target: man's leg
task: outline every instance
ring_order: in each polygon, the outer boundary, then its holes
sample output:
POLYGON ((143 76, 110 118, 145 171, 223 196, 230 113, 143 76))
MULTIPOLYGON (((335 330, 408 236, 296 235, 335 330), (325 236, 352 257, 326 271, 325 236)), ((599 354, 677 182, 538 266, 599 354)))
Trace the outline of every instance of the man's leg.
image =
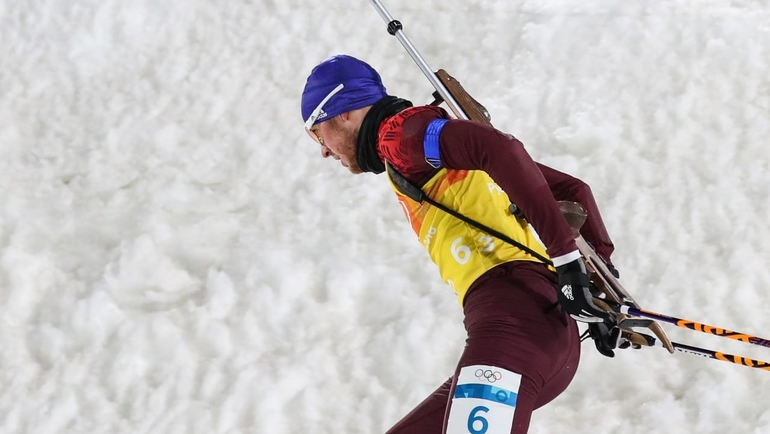
POLYGON ((441 430, 446 410, 449 395, 449 391, 452 385, 452 378, 450 378, 433 393, 389 430, 386 434, 441 434, 441 430))
POLYGON ((565 321, 558 309, 547 309, 555 303, 555 291, 549 275, 519 268, 515 274, 487 280, 476 286, 466 300, 465 309, 468 339, 455 376, 457 382, 451 390, 445 425, 445 434, 526 434, 533 410, 551 400, 565 389, 574 375, 579 357, 579 338, 576 324, 571 320, 565 321))
POLYGON ((557 397, 568 385, 575 373, 579 359, 579 340, 577 328, 573 320, 565 321, 558 310, 549 308, 556 302, 554 284, 547 274, 523 270, 519 266, 513 278, 502 272, 504 278, 490 279, 477 286, 466 301, 466 327, 468 334, 465 350, 459 362, 455 375, 392 428, 386 434, 476 434, 523 434, 527 432, 533 410, 557 397))
POLYGON ((531 379, 509 370, 491 365, 468 365, 460 368, 450 405, 448 409, 444 432, 448 434, 494 434, 527 433, 531 414, 534 409, 534 403, 539 389, 531 379))

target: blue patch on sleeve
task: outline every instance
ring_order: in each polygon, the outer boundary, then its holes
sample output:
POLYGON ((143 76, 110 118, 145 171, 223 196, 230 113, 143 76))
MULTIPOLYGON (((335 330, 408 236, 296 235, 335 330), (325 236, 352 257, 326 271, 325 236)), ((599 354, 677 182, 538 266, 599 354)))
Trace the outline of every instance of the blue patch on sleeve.
POLYGON ((426 162, 435 168, 439 168, 441 165, 439 143, 439 139, 442 129, 449 120, 447 119, 434 119, 428 126, 426 130, 423 143, 426 162))

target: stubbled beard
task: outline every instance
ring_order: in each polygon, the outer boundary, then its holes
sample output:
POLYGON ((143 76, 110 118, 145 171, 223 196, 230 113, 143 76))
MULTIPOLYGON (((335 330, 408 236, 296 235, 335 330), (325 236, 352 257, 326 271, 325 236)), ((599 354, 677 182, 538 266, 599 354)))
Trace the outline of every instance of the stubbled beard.
POLYGON ((348 169, 354 174, 359 174, 363 172, 359 166, 356 156, 356 150, 358 134, 360 128, 356 128, 351 134, 346 133, 346 138, 345 136, 346 143, 352 143, 351 154, 352 157, 348 169))

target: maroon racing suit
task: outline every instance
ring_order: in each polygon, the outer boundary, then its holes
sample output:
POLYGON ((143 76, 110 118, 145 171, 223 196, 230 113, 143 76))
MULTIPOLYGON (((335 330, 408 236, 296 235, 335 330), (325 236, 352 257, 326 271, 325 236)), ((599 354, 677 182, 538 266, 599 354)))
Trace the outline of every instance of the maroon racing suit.
MULTIPOLYGON (((544 264, 527 261, 514 261, 501 264, 487 271, 472 284, 463 301, 464 323, 467 333, 466 345, 453 376, 389 430, 387 434, 441 434, 446 432, 458 377, 463 368, 478 365, 494 366, 521 375, 511 434, 527 433, 532 411, 549 402, 565 390, 575 374, 580 357, 579 334, 576 323, 558 308, 556 275, 544 264)), ((533 161, 519 141, 490 127, 472 122, 453 119, 444 126, 440 136, 441 165, 449 169, 485 171, 508 194, 537 232, 552 258, 571 253, 577 249, 570 230, 556 204, 557 200, 577 201, 587 210, 588 218, 580 233, 595 247, 598 254, 609 263, 614 247, 608 235, 589 187, 580 180, 533 161)), ((434 119, 450 119, 443 109, 430 106, 408 108, 385 120, 380 126, 378 137, 378 155, 412 183, 422 186, 440 170, 428 164, 425 157, 423 141, 427 125, 434 119)))

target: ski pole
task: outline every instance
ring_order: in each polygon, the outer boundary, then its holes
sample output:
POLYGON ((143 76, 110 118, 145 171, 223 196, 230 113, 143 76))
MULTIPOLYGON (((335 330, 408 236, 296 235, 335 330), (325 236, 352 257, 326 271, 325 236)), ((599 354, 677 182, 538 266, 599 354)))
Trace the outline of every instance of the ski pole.
MULTIPOLYGON (((726 362, 763 370, 770 371, 770 363, 749 358, 743 357, 698 347, 672 342, 672 344, 675 350, 683 353, 726 362)), ((647 339, 648 343, 658 347, 665 348, 663 344, 651 336, 646 335, 642 335, 647 339)))
POLYGON ((770 340, 763 338, 747 334, 709 325, 657 313, 624 305, 619 306, 620 312, 629 315, 648 318, 661 321, 675 325, 679 327, 688 329, 708 334, 727 338, 765 347, 770 347, 770 340))
POLYGON ((386 23, 388 33, 396 37, 424 74, 457 118, 469 120, 468 116, 442 82, 438 79, 433 71, 411 42, 404 32, 402 23, 391 16, 380 0, 370 0, 372 4, 386 23))

